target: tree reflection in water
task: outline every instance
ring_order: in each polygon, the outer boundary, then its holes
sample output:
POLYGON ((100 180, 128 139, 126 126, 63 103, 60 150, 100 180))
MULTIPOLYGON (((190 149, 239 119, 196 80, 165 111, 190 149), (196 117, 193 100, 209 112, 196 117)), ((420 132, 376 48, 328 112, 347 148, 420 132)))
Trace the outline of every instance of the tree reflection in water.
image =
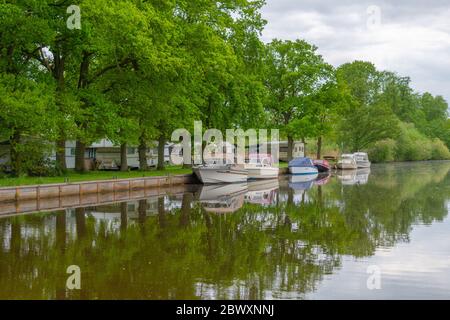
POLYGON ((200 191, 107 206, 72 209, 63 212, 17 216, 0 219, 0 298, 117 299, 126 298, 149 299, 176 299, 221 298, 227 299, 302 298, 316 289, 325 275, 331 274, 340 267, 342 256, 365 257, 373 255, 378 246, 394 246, 400 242, 407 242, 412 228, 418 224, 431 224, 445 219, 448 214, 450 164, 445 162, 375 166, 369 176, 355 175, 354 183, 346 176, 344 184, 342 176, 320 177, 303 188, 287 180, 268 183, 266 191, 263 185, 249 185, 248 193, 227 194, 246 200, 223 202, 238 204, 231 213, 216 213, 199 200, 200 191), (78 291, 65 290, 66 270, 69 265, 79 265, 82 273, 82 289, 78 291))

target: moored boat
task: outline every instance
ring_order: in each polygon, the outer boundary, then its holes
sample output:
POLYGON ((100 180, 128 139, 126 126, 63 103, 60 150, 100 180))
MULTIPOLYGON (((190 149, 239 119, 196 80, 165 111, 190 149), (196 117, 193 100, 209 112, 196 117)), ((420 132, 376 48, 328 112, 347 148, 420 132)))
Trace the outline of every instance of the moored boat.
POLYGON ((316 175, 318 174, 318 170, 311 159, 309 158, 298 158, 291 160, 289 163, 289 170, 291 174, 296 175, 316 175))
POLYGON ((337 168, 343 170, 353 170, 357 169, 357 163, 354 155, 352 154, 343 154, 339 160, 337 164, 337 168))
POLYGON ((273 166, 272 157, 268 154, 251 154, 249 157, 249 163, 246 163, 244 166, 248 173, 248 179, 252 180, 255 179, 273 179, 278 177, 279 173, 279 168, 273 166))
POLYGON ((370 160, 369 162, 368 154, 363 152, 358 152, 354 154, 358 169, 359 168, 370 168, 371 164, 370 160))
POLYGON ((213 164, 211 165, 202 165, 194 168, 193 170, 196 175, 200 181, 204 184, 210 184, 233 183, 246 182, 248 178, 248 171, 241 165, 236 165, 232 164, 224 165, 213 164))
POLYGON ((326 160, 313 160, 314 164, 317 168, 319 172, 328 172, 331 168, 331 167, 328 161, 326 160))

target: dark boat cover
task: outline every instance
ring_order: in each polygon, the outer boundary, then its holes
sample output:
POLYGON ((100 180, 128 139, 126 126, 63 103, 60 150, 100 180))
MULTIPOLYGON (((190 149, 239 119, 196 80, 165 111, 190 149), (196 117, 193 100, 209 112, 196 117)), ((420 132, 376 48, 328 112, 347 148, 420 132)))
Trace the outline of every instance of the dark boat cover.
POLYGON ((314 166, 313 161, 309 158, 295 158, 289 162, 289 167, 312 167, 314 166))

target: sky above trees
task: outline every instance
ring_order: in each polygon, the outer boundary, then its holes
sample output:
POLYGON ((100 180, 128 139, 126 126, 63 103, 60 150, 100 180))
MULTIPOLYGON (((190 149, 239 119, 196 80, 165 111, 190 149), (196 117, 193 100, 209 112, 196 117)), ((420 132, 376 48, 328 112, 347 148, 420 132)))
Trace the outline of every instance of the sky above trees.
POLYGON ((402 75, 411 77, 413 89, 423 92, 427 91, 443 96, 450 102, 450 8, 447 0, 398 0, 394 1, 380 0, 364 0, 360 1, 348 0, 337 1, 325 0, 266 0, 267 4, 262 10, 262 17, 268 21, 263 33, 263 40, 268 43, 274 38, 294 40, 300 38, 317 45, 325 60, 335 66, 354 60, 372 61, 378 69, 395 71, 402 75), (367 20, 374 16, 366 12, 370 6, 378 6, 380 10, 380 23, 377 27, 367 28, 367 20))

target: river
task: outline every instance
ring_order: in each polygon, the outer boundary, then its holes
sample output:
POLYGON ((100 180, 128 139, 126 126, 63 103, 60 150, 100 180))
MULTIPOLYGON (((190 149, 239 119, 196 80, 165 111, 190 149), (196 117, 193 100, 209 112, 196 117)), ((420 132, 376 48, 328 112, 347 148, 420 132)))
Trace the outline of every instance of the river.
POLYGON ((284 177, 279 180, 217 187, 188 186, 184 191, 131 201, 79 208, 69 208, 63 211, 20 214, 0 218, 0 299, 418 299, 450 299, 450 161, 373 165, 371 169, 320 176, 313 181, 299 177, 284 177), (68 289, 69 265, 79 268, 79 289, 68 289))

